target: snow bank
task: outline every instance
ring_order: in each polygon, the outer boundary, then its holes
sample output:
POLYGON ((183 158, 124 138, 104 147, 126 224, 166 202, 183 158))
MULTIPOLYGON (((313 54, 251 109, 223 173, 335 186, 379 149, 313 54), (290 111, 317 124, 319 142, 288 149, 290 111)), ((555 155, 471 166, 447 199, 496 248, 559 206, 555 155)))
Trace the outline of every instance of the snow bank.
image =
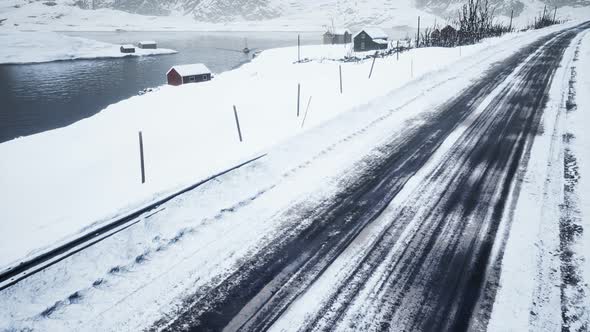
POLYGON ((449 66, 489 47, 511 43, 522 46, 522 40, 531 40, 561 27, 546 30, 505 36, 460 49, 446 48, 417 49, 401 55, 399 61, 394 57, 377 59, 371 79, 367 79, 372 62, 342 63, 343 95, 339 87, 339 63, 331 60, 348 54, 349 50, 342 45, 302 46, 302 57, 313 61, 295 64, 298 49, 291 47, 266 51, 254 60, 236 70, 224 73, 209 82, 174 87, 164 86, 156 92, 131 98, 110 106, 97 115, 67 127, 10 141, 0 145, 0 200, 5 206, 0 212, 0 220, 11 220, 0 224, 0 268, 38 249, 49 246, 99 222, 143 204, 173 190, 204 178, 339 114, 392 91, 423 75, 449 66), (138 137, 139 130, 143 131, 146 164, 147 184, 140 184, 138 137), (234 104, 237 108, 244 142, 239 143, 233 111, 234 104), (297 117, 297 84, 301 84, 300 116, 297 117), (20 240, 23 234, 27 234, 27 241, 20 240))
POLYGON ((96 41, 84 38, 67 36, 53 32, 0 32, 0 64, 11 64, 36 63, 63 60, 104 58, 117 58, 129 56, 140 56, 170 54, 176 53, 176 51, 168 49, 141 49, 136 47, 135 53, 127 54, 121 53, 118 45, 96 41))
MULTIPOLYGON (((588 74, 590 67, 590 33, 587 33, 580 47, 578 55, 579 59, 577 67, 577 77, 574 86, 576 92, 575 101, 577 105, 577 111, 572 113, 569 122, 572 131, 576 138, 570 143, 577 160, 577 164, 579 168, 579 175, 577 193, 578 194, 580 213, 582 218, 583 238, 580 242, 581 246, 579 250, 585 258, 585 265, 581 267, 583 272, 583 277, 587 288, 590 283, 590 134, 588 130, 590 127, 590 94, 586 93, 590 90, 590 76, 588 74)), ((586 296, 590 295, 587 291, 586 296)), ((590 302, 590 298, 586 299, 590 302)), ((590 304, 586 307, 590 308, 590 304)))
MULTIPOLYGON (((502 261, 500 281, 487 331, 560 331, 565 324, 562 308, 566 307, 568 312, 576 312, 578 306, 583 306, 582 315, 577 315, 575 324, 588 323, 588 297, 577 302, 571 300, 573 294, 564 291, 564 267, 561 258, 564 248, 562 222, 567 206, 564 202, 566 178, 565 170, 566 149, 572 149, 577 160, 577 170, 581 176, 574 194, 579 195, 580 207, 584 223, 584 238, 570 248, 574 252, 572 260, 587 256, 590 252, 588 248, 588 194, 590 189, 584 179, 584 174, 589 174, 587 129, 590 124, 590 118, 587 111, 590 106, 587 94, 580 91, 590 91, 590 84, 585 74, 590 64, 590 33, 584 32, 575 38, 565 52, 561 66, 555 74, 541 123, 543 130, 535 140, 526 169, 522 169, 522 178, 518 180, 519 194, 512 209, 507 209, 503 219, 508 223, 502 225, 502 232, 508 235, 502 261), (576 100, 579 104, 577 112, 568 110, 566 105, 572 77, 571 68, 578 72, 580 82, 576 84, 576 100), (580 41, 582 41, 579 62, 574 59, 580 41)), ((587 263, 585 267, 579 267, 585 274, 579 284, 580 289, 587 288, 589 275, 587 263)), ((571 330, 580 330, 573 325, 571 330)))

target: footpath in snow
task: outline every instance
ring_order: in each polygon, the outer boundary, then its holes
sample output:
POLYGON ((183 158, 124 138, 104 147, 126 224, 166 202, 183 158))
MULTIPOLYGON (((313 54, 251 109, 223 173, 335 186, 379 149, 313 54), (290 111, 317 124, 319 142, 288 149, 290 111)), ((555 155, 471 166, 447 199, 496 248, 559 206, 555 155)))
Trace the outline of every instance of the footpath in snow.
POLYGON ((132 56, 141 56, 171 54, 178 53, 174 50, 160 48, 158 49, 145 49, 135 48, 135 53, 120 53, 120 45, 112 44, 79 37, 73 37, 54 32, 31 32, 1 31, 0 36, 0 64, 13 64, 36 63, 64 60, 104 58, 118 58, 132 56))
POLYGON ((370 79, 371 60, 343 63, 332 60, 351 54, 350 49, 340 45, 301 47, 301 57, 310 60, 297 65, 297 47, 267 50, 254 60, 236 70, 224 73, 209 82, 176 87, 164 86, 157 91, 125 100, 110 106, 98 114, 67 127, 14 140, 0 144, 0 200, 6 208, 0 209, 0 220, 11 220, 0 224, 0 267, 5 267, 38 250, 49 247, 160 197, 232 166, 312 127, 410 83, 427 80, 428 74, 449 68, 488 48, 509 45, 515 50, 521 45, 563 27, 554 27, 545 30, 507 35, 464 48, 430 48, 414 50, 401 54, 398 61, 395 56, 377 59, 370 79), (141 185, 138 140, 138 131, 143 131, 147 183, 141 185), (233 110, 235 104, 244 141, 239 142, 233 110), (299 116, 297 116, 297 85, 301 87, 299 116), (342 93, 340 93, 339 69, 342 66, 342 93))

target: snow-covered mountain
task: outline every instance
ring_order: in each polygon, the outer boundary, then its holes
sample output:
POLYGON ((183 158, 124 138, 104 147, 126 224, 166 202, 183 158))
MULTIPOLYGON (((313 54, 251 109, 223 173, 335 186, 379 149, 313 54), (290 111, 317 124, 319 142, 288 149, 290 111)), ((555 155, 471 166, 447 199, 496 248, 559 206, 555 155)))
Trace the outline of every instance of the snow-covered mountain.
MULTIPOLYGON (((77 31, 84 30, 96 31, 107 30, 166 30, 277 31, 318 31, 333 25, 357 30, 367 25, 378 26, 395 31, 400 39, 406 34, 413 34, 417 25, 417 16, 421 17, 422 26, 431 26, 436 22, 441 23, 454 21, 464 0, 0 0, 0 29, 77 31)), ((554 5, 558 6, 558 17, 565 19, 590 18, 590 0, 489 0, 495 9, 495 16, 505 21, 514 9, 514 23, 516 27, 530 24, 546 5, 552 10, 554 5)))
MULTIPOLYGON (((139 14, 164 15, 175 13, 194 16, 196 20, 207 22, 227 22, 239 20, 256 21, 303 15, 317 16, 321 14, 327 20, 336 19, 344 23, 362 24, 366 21, 379 21, 384 22, 396 17, 401 13, 422 11, 443 17, 453 16, 465 0, 321 0, 315 1, 311 0, 78 0, 75 4, 83 8, 110 8, 139 14)), ((590 6, 590 0, 489 0, 497 15, 509 16, 512 9, 517 17, 527 8, 537 8, 544 5, 561 7, 566 6, 573 7, 590 6)))

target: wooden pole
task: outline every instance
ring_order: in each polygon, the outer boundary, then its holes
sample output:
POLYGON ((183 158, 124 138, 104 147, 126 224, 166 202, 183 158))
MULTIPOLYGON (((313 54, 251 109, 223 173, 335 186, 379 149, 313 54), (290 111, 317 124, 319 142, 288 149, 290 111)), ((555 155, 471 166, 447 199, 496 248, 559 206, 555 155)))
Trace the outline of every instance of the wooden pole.
POLYGON ((399 61, 399 40, 397 40, 396 53, 397 57, 397 61, 399 61))
POLYGON ((300 85, 298 82, 297 95, 297 117, 299 117, 300 111, 300 85))
POLYGON ((145 172, 144 155, 143 144, 142 133, 143 132, 139 131, 139 140, 140 154, 141 174, 141 178, 142 184, 145 183, 145 172))
POLYGON ((239 138, 240 142, 242 142, 242 135, 240 127, 239 120, 236 107, 235 104, 233 107, 235 119, 237 127, 239 138))
POLYGON ((373 59, 370 71, 368 78, 370 79, 371 78, 374 66, 377 56, 377 52, 376 52, 373 59))
POLYGON ((416 48, 419 48, 420 40, 420 16, 418 16, 418 29, 416 43, 416 48))
POLYGON ((299 64, 301 60, 300 59, 300 35, 298 35, 298 62, 299 64))
POLYGON ((553 19, 553 23, 557 22, 556 21, 556 17, 557 7, 555 7, 554 12, 553 19))
POLYGON ((546 14, 546 4, 544 7, 542 18, 542 20, 545 20, 546 14))
POLYGON ((308 101, 306 109, 302 123, 301 128, 303 128, 308 112, 310 104, 312 98, 311 95, 308 101))
POLYGON ((339 70, 340 86, 340 92, 342 95, 343 91, 342 78, 342 74, 341 65, 339 65, 339 70))
POLYGON ((512 32, 513 17, 514 11, 512 8, 510 20, 509 31, 512 32))

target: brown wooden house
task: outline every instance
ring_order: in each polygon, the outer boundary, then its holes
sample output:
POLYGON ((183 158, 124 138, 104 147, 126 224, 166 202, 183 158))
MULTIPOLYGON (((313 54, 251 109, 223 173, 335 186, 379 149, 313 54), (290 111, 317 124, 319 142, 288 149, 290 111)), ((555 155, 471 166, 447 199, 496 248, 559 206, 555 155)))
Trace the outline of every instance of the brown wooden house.
POLYGON ((382 29, 378 28, 365 28, 357 33, 354 37, 354 51, 361 52, 375 50, 387 49, 389 45, 388 36, 382 29))
POLYGON ((437 46, 451 47, 456 45, 458 34, 456 29, 449 25, 445 26, 442 30, 441 28, 440 34, 439 45, 437 46))
POLYGON ((210 70, 203 64, 193 64, 174 66, 168 71, 166 75, 168 84, 176 86, 189 83, 196 83, 211 80, 212 75, 210 70))

